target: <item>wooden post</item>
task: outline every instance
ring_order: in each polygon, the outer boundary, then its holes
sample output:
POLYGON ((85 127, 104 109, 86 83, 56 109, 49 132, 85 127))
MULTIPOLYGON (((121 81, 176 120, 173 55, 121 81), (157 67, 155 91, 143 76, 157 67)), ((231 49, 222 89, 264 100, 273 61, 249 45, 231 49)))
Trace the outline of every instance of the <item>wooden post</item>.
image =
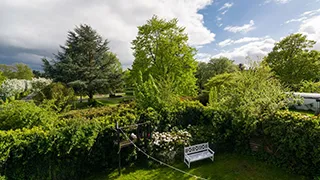
POLYGON ((116 122, 116 127, 118 139, 118 172, 120 177, 121 175, 121 154, 119 153, 121 153, 120 138, 120 130, 119 129, 118 122, 116 122))

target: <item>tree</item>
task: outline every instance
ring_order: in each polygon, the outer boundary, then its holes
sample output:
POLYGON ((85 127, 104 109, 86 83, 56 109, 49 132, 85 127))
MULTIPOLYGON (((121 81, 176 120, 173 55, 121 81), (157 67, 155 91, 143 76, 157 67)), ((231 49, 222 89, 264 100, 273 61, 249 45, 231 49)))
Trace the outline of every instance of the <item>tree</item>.
POLYGON ((87 25, 82 25, 69 32, 65 45, 66 46, 60 46, 61 50, 55 55, 55 59, 49 62, 47 59, 43 59, 43 66, 46 75, 57 82, 62 82, 75 87, 78 93, 83 93, 89 95, 89 101, 93 101, 93 95, 98 92, 101 93, 111 93, 115 86, 116 82, 118 83, 121 78, 121 66, 119 61, 115 54, 111 53, 108 46, 108 40, 104 40, 94 29, 87 25))
POLYGON ((218 58, 212 58, 208 63, 200 62, 198 65, 196 76, 198 80, 198 87, 199 85, 200 89, 204 89, 206 87, 204 86, 208 81, 208 80, 214 76, 225 73, 229 73, 234 72, 238 70, 238 67, 235 63, 234 65, 234 61, 229 59, 225 57, 222 57, 218 58))
POLYGON ((4 75, 5 76, 9 79, 22 79, 31 80, 33 77, 32 69, 27 65, 22 63, 16 63, 18 64, 10 65, 0 64, 0 70, 4 75))
POLYGON ((45 73, 43 72, 41 72, 37 70, 33 70, 32 72, 35 78, 46 78, 45 73))
POLYGON ((276 79, 268 66, 254 65, 248 71, 240 71, 229 74, 224 74, 212 78, 208 83, 211 89, 209 101, 211 106, 221 110, 226 111, 234 116, 236 119, 241 120, 248 121, 248 124, 255 124, 255 121, 260 119, 266 115, 271 115, 280 109, 286 107, 289 101, 285 93, 286 89, 282 87, 278 79, 276 79))
POLYGON ((178 20, 175 19, 168 21, 160 19, 154 15, 145 25, 138 27, 138 34, 135 40, 132 42, 135 60, 134 60, 131 72, 132 81, 137 84, 141 78, 145 83, 152 77, 152 81, 157 87, 159 93, 171 93, 167 96, 186 96, 195 95, 196 91, 196 79, 194 74, 196 70, 197 63, 194 57, 196 50, 187 44, 188 38, 187 34, 184 32, 185 28, 177 26, 178 20), (140 79, 140 71, 142 75, 140 79))
POLYGON ((315 45, 315 41, 308 40, 306 36, 301 34, 292 34, 279 42, 275 44, 275 46, 265 59, 265 60, 282 82, 290 87, 295 90, 297 89, 296 87, 300 82, 304 80, 309 81, 318 80, 320 75, 320 52, 313 50, 309 50, 315 45))

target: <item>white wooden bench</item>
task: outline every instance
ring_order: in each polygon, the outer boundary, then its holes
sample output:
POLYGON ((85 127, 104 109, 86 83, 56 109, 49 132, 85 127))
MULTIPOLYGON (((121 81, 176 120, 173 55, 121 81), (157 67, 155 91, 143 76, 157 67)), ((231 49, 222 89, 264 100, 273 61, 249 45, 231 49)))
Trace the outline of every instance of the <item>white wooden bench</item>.
POLYGON ((193 162, 200 160, 206 159, 209 158, 213 161, 214 161, 214 151, 213 151, 209 148, 209 144, 207 143, 201 143, 203 144, 199 144, 187 147, 184 147, 184 161, 190 169, 190 163, 193 162))

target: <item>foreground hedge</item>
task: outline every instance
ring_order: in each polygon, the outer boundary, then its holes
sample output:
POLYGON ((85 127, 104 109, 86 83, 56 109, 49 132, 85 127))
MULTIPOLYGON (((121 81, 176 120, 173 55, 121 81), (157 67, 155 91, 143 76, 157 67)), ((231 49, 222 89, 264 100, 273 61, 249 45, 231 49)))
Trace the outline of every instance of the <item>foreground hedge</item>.
POLYGON ((313 117, 302 115, 295 113, 287 111, 283 111, 276 114, 269 119, 262 121, 262 127, 264 131, 264 136, 267 141, 271 144, 270 148, 271 148, 270 156, 273 158, 273 162, 294 172, 297 173, 309 176, 320 176, 320 118, 315 116, 313 117))
MULTIPOLYGON (((81 179, 87 175, 99 171, 116 168, 118 163, 117 160, 117 145, 114 143, 117 139, 117 135, 114 129, 116 120, 122 125, 131 124, 139 119, 138 114, 131 109, 124 107, 120 107, 110 116, 103 116, 91 119, 82 118, 62 119, 49 128, 43 128, 38 126, 30 129, 25 128, 21 129, 5 131, 0 131, 0 175, 4 175, 9 179, 81 179)), ((122 160, 124 165, 132 161, 135 153, 133 147, 129 147, 122 150, 122 160)))
MULTIPOLYGON (((165 108, 160 112, 156 112, 152 109, 138 110, 132 104, 111 108, 106 107, 87 110, 73 111, 63 115, 52 127, 46 128, 37 126, 30 129, 21 129, 5 131, 0 131, 0 175, 4 175, 9 179, 80 179, 91 173, 108 169, 113 169, 117 167, 117 146, 113 143, 117 138, 114 125, 117 120, 122 125, 126 125, 141 121, 152 121, 155 126, 154 130, 161 132, 172 131, 173 127, 186 130, 193 136, 190 140, 192 144, 208 142, 217 153, 228 151, 245 151, 250 152, 249 143, 253 137, 261 139, 268 146, 269 150, 261 149, 266 158, 276 165, 285 167, 293 172, 313 177, 320 176, 320 121, 318 117, 308 117, 285 111, 261 120, 252 130, 248 130, 248 125, 243 122, 236 120, 226 113, 217 111, 209 107, 204 106, 197 102, 190 102, 186 101, 170 108, 165 108)), ((136 154, 132 146, 122 150, 122 164, 136 162, 136 154)))

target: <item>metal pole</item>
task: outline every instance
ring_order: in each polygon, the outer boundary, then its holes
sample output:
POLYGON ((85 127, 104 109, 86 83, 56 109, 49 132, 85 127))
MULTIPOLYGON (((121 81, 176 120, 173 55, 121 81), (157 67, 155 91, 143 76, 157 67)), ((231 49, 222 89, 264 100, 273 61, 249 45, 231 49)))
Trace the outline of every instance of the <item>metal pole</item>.
POLYGON ((120 139, 120 133, 119 129, 118 122, 116 122, 116 126, 118 139, 118 172, 120 177, 121 175, 121 155, 120 152, 121 154, 120 139))

